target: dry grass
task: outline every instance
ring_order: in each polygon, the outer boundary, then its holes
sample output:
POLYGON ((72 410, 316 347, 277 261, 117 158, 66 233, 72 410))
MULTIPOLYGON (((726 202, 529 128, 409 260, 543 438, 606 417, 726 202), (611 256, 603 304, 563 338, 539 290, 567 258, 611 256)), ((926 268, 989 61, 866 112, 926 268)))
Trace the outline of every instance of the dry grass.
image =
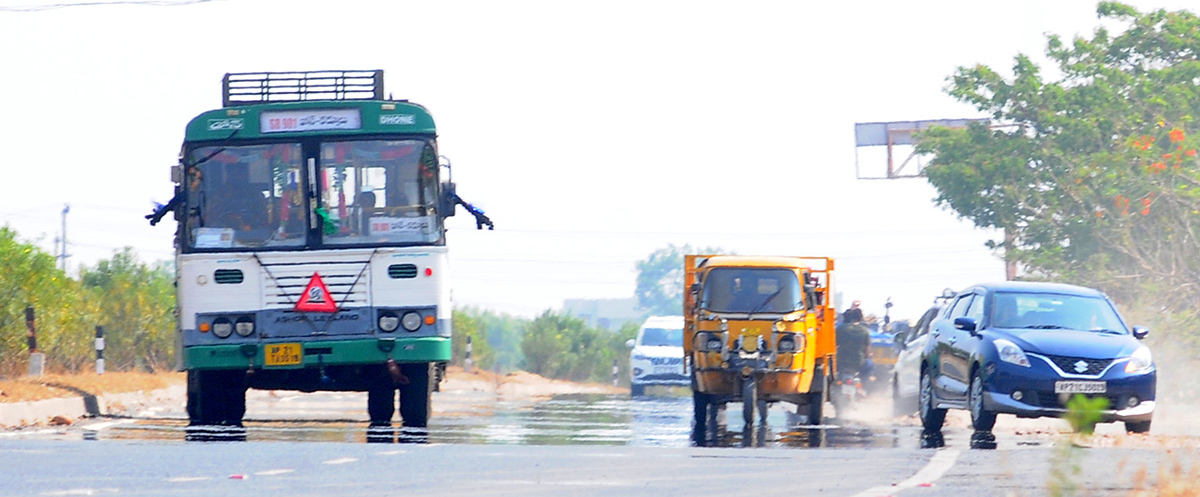
POLYGON ((25 402, 90 394, 94 395, 156 390, 183 383, 187 380, 183 373, 173 373, 108 372, 103 375, 93 373, 71 374, 55 374, 34 378, 28 377, 11 380, 0 380, 0 403, 25 402))

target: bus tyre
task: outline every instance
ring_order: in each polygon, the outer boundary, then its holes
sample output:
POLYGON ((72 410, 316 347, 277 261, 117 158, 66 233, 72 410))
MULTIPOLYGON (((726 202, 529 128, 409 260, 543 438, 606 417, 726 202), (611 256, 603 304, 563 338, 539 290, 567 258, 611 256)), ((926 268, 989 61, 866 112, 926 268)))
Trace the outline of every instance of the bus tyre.
POLYGON ((188 385, 187 392, 187 410, 189 418, 189 425, 213 425, 242 426, 242 421, 245 411, 245 391, 244 372, 239 370, 227 371, 211 371, 189 370, 187 374, 188 385))
POLYGON ((374 387, 368 391, 367 408, 371 426, 390 426, 392 418, 396 410, 395 405, 396 389, 390 384, 390 380, 386 380, 389 384, 374 387))
POLYGON ((409 379, 408 383, 400 386, 400 410, 403 426, 407 427, 426 428, 431 414, 431 400, 433 389, 433 373, 434 363, 415 363, 401 365, 402 373, 409 379))

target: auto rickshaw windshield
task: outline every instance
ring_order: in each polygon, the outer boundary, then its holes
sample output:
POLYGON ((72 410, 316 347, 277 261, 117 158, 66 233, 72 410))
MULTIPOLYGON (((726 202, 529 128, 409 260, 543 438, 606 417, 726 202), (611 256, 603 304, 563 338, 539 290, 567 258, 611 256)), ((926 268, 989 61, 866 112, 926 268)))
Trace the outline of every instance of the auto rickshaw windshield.
POLYGON ((710 271, 705 278, 701 298, 700 307, 710 311, 748 313, 758 312, 775 313, 788 313, 804 307, 798 278, 793 270, 774 268, 732 268, 716 268, 710 271))

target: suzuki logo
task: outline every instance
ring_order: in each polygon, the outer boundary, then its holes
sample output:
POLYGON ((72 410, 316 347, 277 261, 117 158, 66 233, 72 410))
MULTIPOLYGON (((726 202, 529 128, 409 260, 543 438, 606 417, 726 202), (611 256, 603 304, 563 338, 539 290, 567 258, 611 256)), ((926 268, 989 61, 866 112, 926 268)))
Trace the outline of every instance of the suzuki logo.
POLYGON ((1077 373, 1085 373, 1088 369, 1088 364, 1085 360, 1080 360, 1074 364, 1074 368, 1077 373))

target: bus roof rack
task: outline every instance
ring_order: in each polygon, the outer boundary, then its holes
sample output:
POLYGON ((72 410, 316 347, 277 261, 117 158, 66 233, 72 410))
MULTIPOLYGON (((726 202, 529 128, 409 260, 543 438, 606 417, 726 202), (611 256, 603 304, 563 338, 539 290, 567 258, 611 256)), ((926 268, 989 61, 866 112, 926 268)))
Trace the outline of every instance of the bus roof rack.
POLYGON ((226 73, 223 79, 223 107, 240 104, 260 102, 322 100, 384 100, 383 70, 327 70, 325 71, 226 73))

